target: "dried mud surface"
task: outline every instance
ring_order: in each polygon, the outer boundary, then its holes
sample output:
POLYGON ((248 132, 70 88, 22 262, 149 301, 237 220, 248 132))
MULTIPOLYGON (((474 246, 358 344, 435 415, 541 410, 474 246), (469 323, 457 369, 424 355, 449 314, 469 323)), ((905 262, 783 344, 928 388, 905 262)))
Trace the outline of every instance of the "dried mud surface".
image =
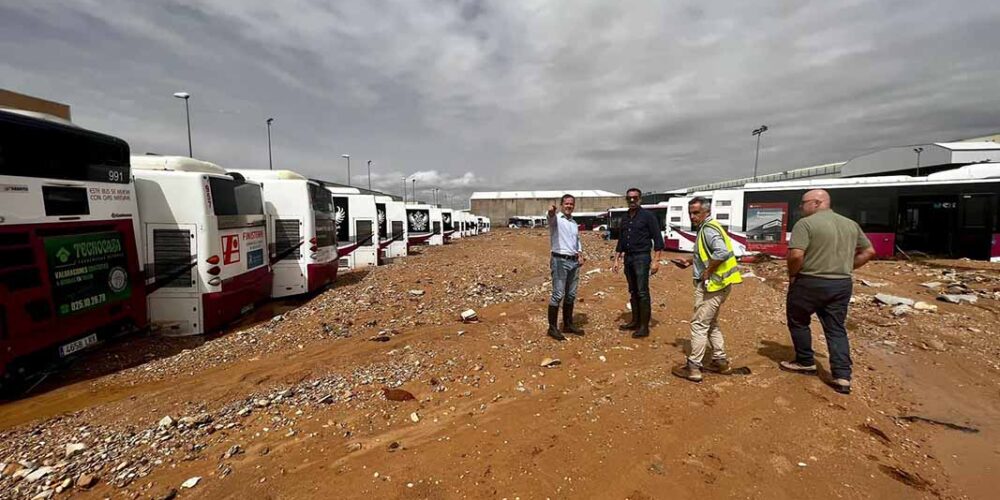
MULTIPOLYGON (((700 385, 671 376, 670 367, 683 361, 693 300, 690 273, 665 264, 653 280, 653 334, 637 341, 616 329, 628 317, 626 281, 608 270, 611 244, 586 233, 587 256, 575 315, 587 334, 559 344, 543 336, 548 289, 548 239, 545 231, 500 231, 431 248, 387 266, 340 276, 336 286, 314 297, 274 304, 222 333, 208 338, 131 337, 96 349, 22 399, 0 404, 0 498, 595 498, 991 498, 1000 484, 1000 345, 998 329, 1000 269, 955 261, 873 263, 858 272, 849 323, 856 374, 852 396, 837 395, 820 378, 781 373, 775 363, 792 355, 785 323, 783 262, 759 263, 725 305, 721 323, 730 357, 753 372, 743 377, 708 374, 700 385), (873 299, 880 292, 937 305, 937 311, 894 312, 873 299), (934 300, 940 291, 920 284, 935 281, 977 296, 976 304, 951 304, 934 300), (478 323, 461 323, 459 314, 470 307, 478 313, 478 323), (540 366, 545 358, 559 359, 558 365, 540 366)), ((818 323, 813 326, 820 365, 826 367, 826 350, 818 323)))

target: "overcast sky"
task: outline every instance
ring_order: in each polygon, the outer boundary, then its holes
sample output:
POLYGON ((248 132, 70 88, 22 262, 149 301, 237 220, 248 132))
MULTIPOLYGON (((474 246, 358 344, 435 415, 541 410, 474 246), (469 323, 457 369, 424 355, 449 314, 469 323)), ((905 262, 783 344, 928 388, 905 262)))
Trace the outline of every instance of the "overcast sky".
POLYGON ((417 190, 435 185, 451 193, 462 207, 473 190, 604 189, 621 193, 630 184, 654 191, 751 174, 754 156, 753 128, 768 124, 760 149, 761 174, 843 160, 882 147, 1000 133, 1000 2, 995 0, 931 1, 626 1, 402 0, 398 1, 256 0, 146 2, 131 0, 0 1, 0 87, 70 104, 76 124, 127 139, 134 153, 187 154, 183 103, 171 93, 190 91, 194 155, 229 168, 267 168, 266 117, 273 117, 274 166, 335 181, 346 181, 345 152, 352 155, 353 182, 367 185, 365 162, 372 159, 373 186, 399 194, 402 176, 417 176, 417 190))

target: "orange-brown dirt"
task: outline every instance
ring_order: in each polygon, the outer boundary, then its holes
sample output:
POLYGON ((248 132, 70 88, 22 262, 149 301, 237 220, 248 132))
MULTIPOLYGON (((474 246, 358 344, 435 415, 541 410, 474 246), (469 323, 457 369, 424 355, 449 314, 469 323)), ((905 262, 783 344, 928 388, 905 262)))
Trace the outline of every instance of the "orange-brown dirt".
MULTIPOLYGON (((780 372, 776 361, 792 357, 784 316, 783 262, 758 263, 724 306, 721 323, 730 356, 752 375, 708 375, 700 385, 671 376, 670 367, 683 361, 693 300, 690 272, 665 264, 651 281, 654 315, 651 338, 635 341, 616 327, 628 317, 625 278, 608 270, 612 244, 585 234, 589 273, 581 282, 576 315, 587 334, 559 343, 544 336, 548 283, 548 239, 545 231, 500 231, 429 249, 387 266, 342 276, 335 287, 312 298, 276 304, 220 335, 190 340, 137 335, 94 350, 23 398, 0 405, 0 498, 29 498, 49 490, 58 498, 335 498, 993 498, 1000 483, 1000 350, 998 322, 1000 273, 992 266, 961 266, 962 262, 874 262, 857 273, 856 293, 849 320, 855 371, 853 395, 838 395, 819 378, 780 372), (965 282, 979 297, 975 304, 943 304, 920 282, 965 282), (872 300, 875 293, 889 293, 938 305, 936 312, 911 311, 898 317, 872 300), (14 477, 24 466, 53 468, 34 482, 14 477), (384 389, 408 390, 415 400, 388 401, 384 389), (477 310, 480 322, 461 324, 459 314, 468 307, 477 310), (82 472, 98 478, 89 490, 74 484, 82 472), (87 449, 67 458, 67 443, 82 443, 87 449), (552 368, 539 366, 544 357, 562 361, 552 368), (202 478, 192 489, 180 486, 191 477, 202 478), (976 429, 968 432, 930 421, 976 429), (165 415, 178 423, 158 424, 165 415)), ((813 326, 820 364, 827 365, 819 324, 813 326)))

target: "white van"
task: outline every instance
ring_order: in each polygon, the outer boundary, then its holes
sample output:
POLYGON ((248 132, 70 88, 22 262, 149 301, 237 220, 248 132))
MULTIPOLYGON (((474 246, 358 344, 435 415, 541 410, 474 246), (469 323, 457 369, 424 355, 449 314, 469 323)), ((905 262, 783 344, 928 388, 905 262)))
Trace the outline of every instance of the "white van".
POLYGON ((431 206, 429 211, 432 235, 428 241, 429 246, 440 246, 444 244, 443 223, 443 215, 442 211, 439 207, 431 206))

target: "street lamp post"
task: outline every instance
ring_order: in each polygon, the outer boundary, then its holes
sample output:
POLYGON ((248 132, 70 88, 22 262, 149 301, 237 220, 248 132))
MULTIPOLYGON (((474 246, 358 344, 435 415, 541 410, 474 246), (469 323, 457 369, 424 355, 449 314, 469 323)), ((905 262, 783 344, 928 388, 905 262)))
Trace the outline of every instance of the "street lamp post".
POLYGON ((920 163, 920 156, 923 149, 922 147, 918 147, 913 149, 913 150, 916 154, 916 176, 919 177, 920 163))
POLYGON ((268 146, 269 166, 269 170, 273 170, 272 148, 271 143, 271 126, 275 118, 269 118, 266 120, 267 128, 268 146))
POLYGON ((348 154, 342 154, 341 156, 347 160, 347 182, 348 186, 351 186, 350 160, 350 155, 348 154))
POLYGON ((417 201, 415 193, 415 184, 416 180, 415 177, 411 179, 411 186, 412 200, 415 204, 417 201))
POLYGON ((759 153, 759 147, 761 135, 769 129, 766 125, 762 125, 758 128, 752 131, 752 135, 757 136, 754 167, 753 176, 753 181, 755 182, 757 177, 757 173, 759 153))
POLYGON ((404 175, 402 178, 401 176, 402 184, 402 188, 403 186, 402 193, 403 203, 406 204, 407 196, 407 194, 405 184, 406 179, 404 175))
POLYGON ((187 132, 189 147, 189 157, 193 157, 191 134, 190 114, 189 109, 189 102, 190 94, 186 92, 177 92, 172 95, 176 98, 184 99, 185 104, 187 127, 187 132))
POLYGON ((368 159, 367 163, 368 171, 368 190, 371 191, 371 167, 372 161, 368 159))

